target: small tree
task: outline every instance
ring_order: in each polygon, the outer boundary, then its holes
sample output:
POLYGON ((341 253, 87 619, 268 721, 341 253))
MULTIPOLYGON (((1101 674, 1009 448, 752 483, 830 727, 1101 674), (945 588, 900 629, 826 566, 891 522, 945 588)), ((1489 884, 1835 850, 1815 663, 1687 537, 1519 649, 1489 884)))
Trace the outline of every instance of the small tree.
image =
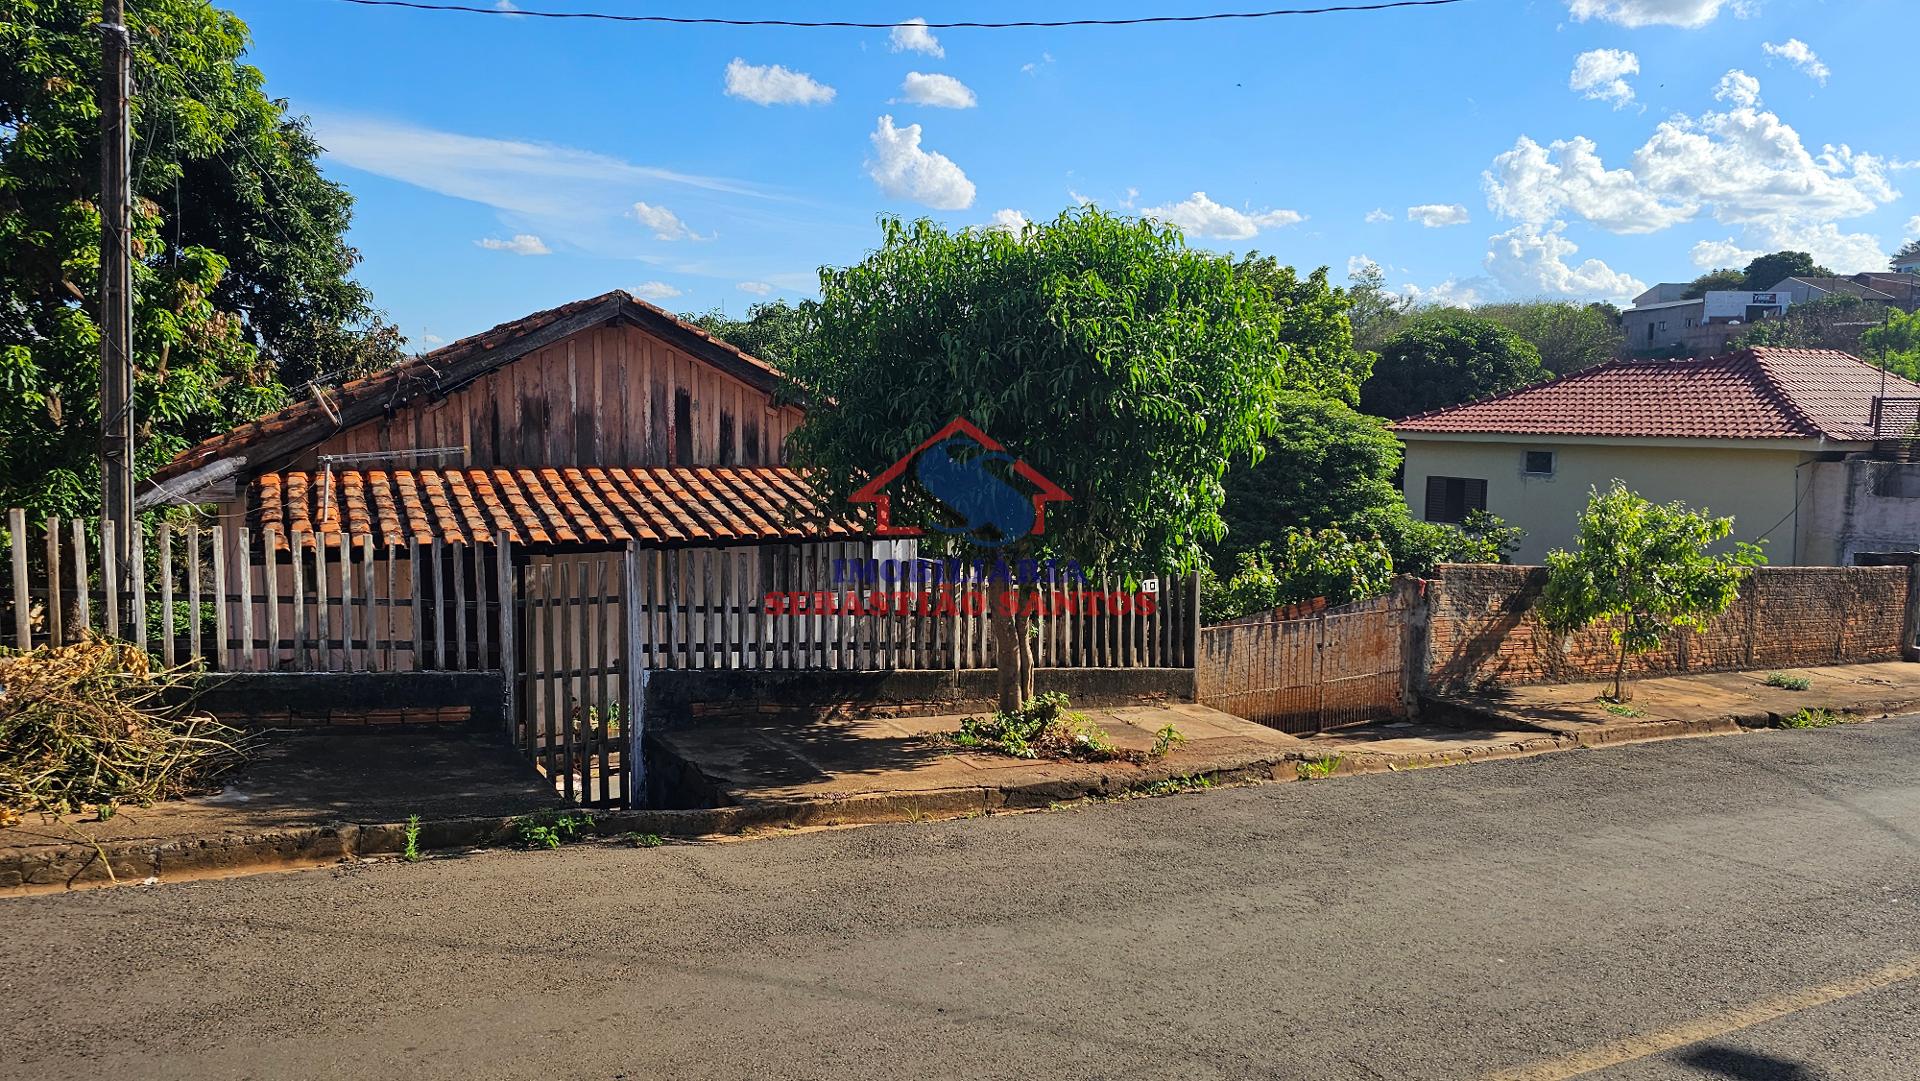
MULTIPOLYGON (((1299 355, 1284 347, 1287 314, 1271 285, 1220 256, 1190 249, 1176 230, 1085 209, 1012 233, 979 229, 950 233, 929 221, 884 220, 882 247, 854 266, 821 271, 821 297, 787 366, 793 392, 815 403, 788 445, 828 507, 844 506, 868 478, 910 452, 954 417, 968 418, 1072 496, 1047 507, 1044 534, 1023 534, 984 554, 1010 562, 1055 557, 1126 573, 1195 568, 1203 547, 1222 536, 1223 475, 1230 460, 1257 456, 1284 389, 1339 394, 1353 382, 1345 354, 1299 355)), ((1023 593, 1020 612, 993 619, 1001 706, 1016 710, 1033 694, 1033 660, 1023 593)), ((894 522, 937 521, 941 508, 908 485, 890 503, 894 522)))
POLYGON ((1750 262, 1745 270, 1743 288, 1750 291, 1772 289, 1787 277, 1822 277, 1833 276, 1833 271, 1817 264, 1808 252, 1784 250, 1761 255, 1750 262))
POLYGON ((1548 628, 1563 635, 1602 621, 1613 622, 1612 641, 1617 651, 1611 698, 1622 703, 1630 696, 1625 677, 1630 657, 1657 649, 1670 629, 1683 627, 1704 630, 1708 621, 1726 611, 1737 597, 1738 587, 1753 566, 1766 562, 1758 546, 1741 541, 1718 553, 1708 551, 1731 534, 1734 519, 1693 510, 1681 503, 1655 504, 1630 491, 1616 479, 1605 493, 1595 490, 1580 518, 1575 551, 1556 550, 1548 554, 1549 579, 1538 610, 1548 628))

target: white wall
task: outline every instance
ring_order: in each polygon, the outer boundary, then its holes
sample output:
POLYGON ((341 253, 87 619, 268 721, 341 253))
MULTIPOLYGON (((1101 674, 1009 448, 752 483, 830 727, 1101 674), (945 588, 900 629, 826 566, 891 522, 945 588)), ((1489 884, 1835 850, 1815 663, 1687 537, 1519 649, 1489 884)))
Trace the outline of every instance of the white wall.
POLYGON ((1756 541, 1765 533, 1768 561, 1781 565, 1808 561, 1796 551, 1796 482, 1804 502, 1812 477, 1804 470, 1796 481, 1796 466, 1808 456, 1797 450, 1706 446, 1656 446, 1625 444, 1568 444, 1546 439, 1535 442, 1470 442, 1408 438, 1403 490, 1416 518, 1424 516, 1426 479, 1429 475, 1486 479, 1488 511, 1528 531, 1514 562, 1539 564, 1551 548, 1572 546, 1579 514, 1586 506, 1591 488, 1604 488, 1617 477, 1642 496, 1658 502, 1677 500, 1736 518, 1734 540, 1756 541), (1549 477, 1523 474, 1524 458, 1528 450, 1554 450, 1557 470, 1549 477))

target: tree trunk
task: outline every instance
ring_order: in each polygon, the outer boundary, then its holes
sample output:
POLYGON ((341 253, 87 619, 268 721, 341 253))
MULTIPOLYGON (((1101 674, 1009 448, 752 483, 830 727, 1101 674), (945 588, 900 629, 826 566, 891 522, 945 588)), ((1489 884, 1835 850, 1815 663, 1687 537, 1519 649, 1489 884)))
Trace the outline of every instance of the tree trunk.
POLYGON ((1613 700, 1620 704, 1625 704, 1630 699, 1630 690, 1626 680, 1626 674, 1629 657, 1624 641, 1620 648, 1614 676, 1613 700))
POLYGON ((1033 647, 1030 632, 1031 618, 1021 613, 1031 592, 1031 586, 1015 585, 1007 591, 1016 600, 1015 615, 1004 615, 999 610, 999 597, 994 597, 995 611, 992 621, 996 659, 996 687, 999 709, 1010 712, 1023 707, 1035 694, 1033 647))

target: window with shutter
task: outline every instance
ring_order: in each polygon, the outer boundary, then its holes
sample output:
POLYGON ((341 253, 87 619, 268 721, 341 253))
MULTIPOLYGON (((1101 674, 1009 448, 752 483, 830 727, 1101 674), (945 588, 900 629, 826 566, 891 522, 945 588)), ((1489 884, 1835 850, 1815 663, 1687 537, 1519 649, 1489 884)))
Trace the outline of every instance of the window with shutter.
POLYGON ((1424 520, 1442 523, 1460 523, 1471 510, 1486 510, 1487 484, 1486 479, 1430 476, 1426 479, 1424 520))

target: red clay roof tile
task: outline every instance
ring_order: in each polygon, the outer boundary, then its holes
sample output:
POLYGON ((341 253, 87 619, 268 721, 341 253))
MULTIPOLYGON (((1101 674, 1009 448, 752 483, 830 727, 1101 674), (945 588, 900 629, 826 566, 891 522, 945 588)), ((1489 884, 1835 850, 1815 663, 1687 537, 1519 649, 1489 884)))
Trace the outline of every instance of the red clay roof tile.
POLYGON ((1392 425, 1394 432, 1406 434, 1504 434, 1654 438, 1871 440, 1870 412, 1875 395, 1898 397, 1920 396, 1919 386, 1840 351, 1755 348, 1717 357, 1680 360, 1627 360, 1603 364, 1509 393, 1413 416, 1392 425))

